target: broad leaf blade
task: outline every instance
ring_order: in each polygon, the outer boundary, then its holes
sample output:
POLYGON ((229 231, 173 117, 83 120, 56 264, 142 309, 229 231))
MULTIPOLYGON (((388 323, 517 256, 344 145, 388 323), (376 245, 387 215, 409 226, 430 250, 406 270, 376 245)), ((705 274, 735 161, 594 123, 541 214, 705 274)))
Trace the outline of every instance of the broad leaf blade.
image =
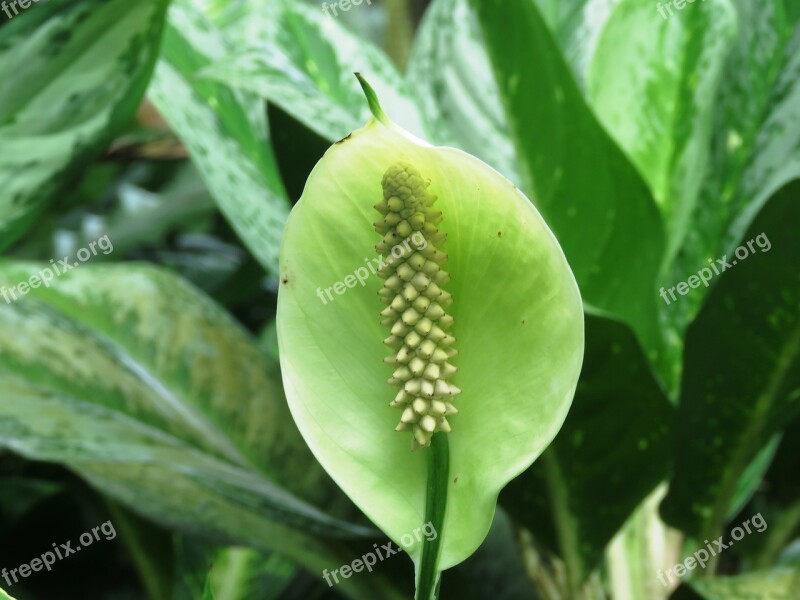
POLYGON ((144 0, 137 2, 122 0, 53 0, 36 5, 0 29, 0 216, 0 251, 17 240, 33 222, 46 203, 78 177, 87 164, 94 160, 133 116, 152 72, 164 23, 167 0, 144 0))
POLYGON ((218 600, 246 600, 256 598, 266 600, 281 599, 299 572, 292 563, 275 554, 266 555, 250 548, 230 547, 220 550, 214 557, 213 564, 214 566, 209 578, 217 593, 218 600))
POLYGON ((215 546, 203 543, 196 538, 181 536, 176 538, 175 549, 176 575, 171 596, 172 600, 194 600, 201 596, 207 585, 211 586, 217 600, 312 600, 321 596, 316 592, 326 586, 317 573, 306 573, 291 561, 276 553, 266 553, 250 548, 238 546, 215 546))
MULTIPOLYGON (((729 53, 715 102, 714 134, 712 139, 708 171, 686 234, 687 243, 675 259, 664 285, 674 285, 705 266, 706 260, 720 257, 734 248, 766 201, 784 185, 800 175, 800 42, 800 16, 790 2, 776 0, 754 3, 747 0, 734 0, 738 25, 738 35, 729 53)), ((705 296, 705 290, 697 290, 669 310, 668 317, 682 329, 695 316, 705 296)))
POLYGON ((675 438, 675 474, 661 512, 667 521, 699 539, 711 539, 723 528, 741 478, 757 454, 800 408, 800 281, 797 266, 800 262, 800 240, 786 224, 800 221, 800 180, 786 187, 769 202, 746 234, 745 241, 765 233, 772 245, 767 253, 760 252, 741 260, 722 275, 687 334, 684 370, 675 438))
POLYGON ((432 121, 432 140, 439 144, 453 146, 479 157, 519 185, 518 166, 505 115, 477 21, 466 0, 435 0, 427 10, 415 40, 408 67, 408 80, 413 86, 418 102, 432 121), (460 23, 457 28, 452 25, 453 21, 460 23))
POLYGON ((669 381, 675 378, 669 358, 665 354, 657 319, 656 275, 664 252, 664 236, 660 216, 645 183, 597 122, 587 107, 534 3, 528 0, 476 1, 472 2, 477 12, 492 62, 521 166, 523 187, 548 220, 564 248, 587 303, 622 318, 632 326, 664 378, 669 381))
POLYGON ((605 561, 608 571, 608 585, 610 597, 620 600, 646 598, 650 600, 664 600, 671 597, 671 589, 658 580, 658 575, 672 567, 681 555, 682 536, 676 531, 669 528, 659 516, 659 505, 667 491, 667 485, 664 481, 637 508, 606 548, 605 561))
POLYGON ((226 60, 220 61, 204 70, 201 75, 233 87, 253 92, 275 104, 309 128, 330 141, 341 139, 368 119, 369 114, 353 72, 363 72, 375 86, 389 112, 398 116, 398 122, 416 135, 424 135, 426 129, 422 117, 410 97, 406 84, 384 53, 351 33, 335 19, 323 15, 321 10, 290 0, 280 0, 276 2, 255 1, 236 17, 236 53, 226 60))
MULTIPOLYGON (((319 536, 356 537, 372 534, 372 530, 338 521, 289 492, 301 493, 326 506, 336 501, 325 476, 308 453, 290 420, 274 372, 256 344, 220 309, 178 278, 150 267, 83 267, 61 277, 51 288, 40 287, 10 304, 0 304, 0 323, 4 331, 16 332, 0 341, 0 415, 0 445, 32 459, 62 463, 129 508, 173 529, 281 552, 313 570, 338 566, 343 560, 332 547, 304 532, 309 530, 319 536)), ((3 286, 9 288, 38 270, 42 265, 5 263, 0 270, 3 286)), ((353 581, 351 591, 364 599, 375 593, 372 581, 353 581)))
POLYGON ((682 241, 702 183, 709 152, 715 95, 727 54, 735 33, 735 14, 728 0, 698 3, 672 18, 660 18, 652 5, 636 0, 623 0, 615 5, 599 39, 588 71, 587 94, 590 104, 601 122, 631 159, 646 180, 664 217, 668 241, 668 258, 674 255, 682 241))
POLYGON ((252 96, 238 93, 217 82, 198 79, 197 74, 215 61, 224 59, 230 50, 229 41, 200 13, 192 8, 188 0, 177 0, 171 7, 160 60, 148 94, 186 146, 221 210, 253 254, 266 269, 273 274, 277 272, 279 240, 289 209, 289 203, 270 144, 263 104, 252 96))
POLYGON ((564 57, 572 69, 574 77, 581 88, 585 87, 587 72, 599 38, 602 33, 614 7, 618 4, 619 0, 535 0, 539 10, 560 47, 564 57))

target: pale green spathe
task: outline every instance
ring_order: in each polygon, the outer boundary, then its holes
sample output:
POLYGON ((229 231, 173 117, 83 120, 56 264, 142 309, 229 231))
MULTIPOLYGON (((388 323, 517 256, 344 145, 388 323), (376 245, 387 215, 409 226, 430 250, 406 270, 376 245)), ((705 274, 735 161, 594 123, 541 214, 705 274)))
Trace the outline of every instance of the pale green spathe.
MULTIPOLYGON (((281 281, 278 309, 278 332, 284 384, 293 417, 315 456, 353 501, 398 545, 425 522, 427 450, 409 451, 408 433, 395 433, 398 415, 389 405, 397 392, 386 382, 394 370, 382 360, 391 352, 382 342, 387 335, 379 314, 384 307, 377 294, 384 281, 371 272, 362 285, 352 274, 376 258, 375 204, 382 200, 381 180, 388 167, 401 160, 414 165, 430 183, 429 191, 438 196, 435 208, 443 213, 440 230, 448 236, 442 247, 448 257, 450 308, 459 354, 453 361, 459 369, 452 382, 462 390, 458 398, 458 414, 451 417, 449 489, 439 568, 446 569, 464 560, 480 545, 490 527, 498 493, 506 483, 534 461, 554 437, 568 412, 579 374, 583 351, 583 318, 580 294, 559 244, 531 203, 506 179, 474 157, 454 149, 430 147, 389 122, 375 120, 331 148, 310 174, 303 196, 290 215, 281 248, 281 281)), ((418 563, 421 545, 416 539, 406 549, 418 563)))

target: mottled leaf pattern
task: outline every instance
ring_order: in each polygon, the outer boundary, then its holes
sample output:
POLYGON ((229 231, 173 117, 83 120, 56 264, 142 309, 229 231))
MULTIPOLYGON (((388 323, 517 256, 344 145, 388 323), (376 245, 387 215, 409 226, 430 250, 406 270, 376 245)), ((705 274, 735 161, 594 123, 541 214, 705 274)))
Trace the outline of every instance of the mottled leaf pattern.
POLYGON ((237 51, 230 59, 220 61, 203 71, 201 75, 234 87, 254 92, 277 105, 308 127, 331 142, 344 137, 368 119, 369 114, 353 72, 362 72, 385 100, 384 105, 389 112, 398 116, 397 122, 416 135, 424 136, 426 132, 425 120, 411 100, 405 82, 383 52, 352 34, 334 18, 324 16, 321 10, 292 0, 281 0, 269 3, 255 2, 236 17, 237 51))
POLYGON ((199 12, 192 7, 188 0, 177 0, 171 7, 160 60, 148 94, 186 146, 222 212, 260 263, 273 274, 277 273, 278 249, 281 233, 288 215, 289 203, 270 144, 265 113, 262 104, 254 96, 237 92, 222 84, 198 78, 198 73, 213 62, 224 58, 229 50, 229 41, 199 12))
POLYGON ((31 6, 23 15, 0 26, 0 210, 0 251, 16 241, 34 222, 43 207, 58 193, 68 188, 133 116, 151 75, 164 22, 167 0, 144 0, 133 2, 126 0, 53 0, 31 6))
MULTIPOLYGON (((308 566, 335 568, 341 561, 330 548, 307 532, 320 536, 351 537, 371 534, 372 530, 337 520, 292 494, 301 492, 327 507, 335 508, 338 496, 300 438, 288 414, 275 371, 255 343, 224 312, 177 277, 151 267, 127 265, 103 267, 83 266, 64 275, 49 288, 40 287, 13 302, 0 304, 0 330, 13 333, 0 341, 0 445, 31 459, 61 463, 131 509, 172 528, 281 552, 308 566)), ((33 263, 4 263, 0 269, 0 284, 9 289, 38 271, 43 265, 33 263)), ((370 582, 354 582, 355 589, 369 590, 370 582)))

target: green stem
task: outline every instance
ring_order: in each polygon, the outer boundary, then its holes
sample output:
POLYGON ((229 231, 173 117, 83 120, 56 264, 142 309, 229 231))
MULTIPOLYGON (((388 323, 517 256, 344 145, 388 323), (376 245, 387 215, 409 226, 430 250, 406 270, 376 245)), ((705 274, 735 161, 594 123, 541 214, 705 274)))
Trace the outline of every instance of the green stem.
POLYGON ((429 452, 426 509, 425 515, 426 523, 430 522, 437 534, 435 538, 431 540, 425 537, 422 543, 422 556, 419 567, 415 600, 436 600, 439 594, 440 574, 438 569, 441 543, 444 533, 444 522, 446 506, 449 474, 449 446, 446 434, 442 433, 435 433, 432 438, 429 452))
POLYGON ((544 469, 550 505, 554 518, 557 537, 562 556, 565 564, 569 596, 572 600, 576 600, 580 597, 581 589, 581 583, 584 573, 584 566, 578 551, 579 545, 579 540, 576 534, 574 520, 570 514, 568 498, 569 493, 558 459, 553 450, 546 450, 539 459, 544 469))

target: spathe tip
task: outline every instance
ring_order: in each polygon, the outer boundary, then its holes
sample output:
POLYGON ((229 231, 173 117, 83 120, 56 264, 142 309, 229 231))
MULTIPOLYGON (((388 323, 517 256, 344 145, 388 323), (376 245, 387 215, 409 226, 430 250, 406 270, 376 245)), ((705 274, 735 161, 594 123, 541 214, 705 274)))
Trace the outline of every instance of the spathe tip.
POLYGON ((355 72, 354 74, 358 80, 366 97, 371 112, 375 119, 385 124, 390 124, 390 121, 384 112, 381 106, 376 93, 360 72, 355 72))

